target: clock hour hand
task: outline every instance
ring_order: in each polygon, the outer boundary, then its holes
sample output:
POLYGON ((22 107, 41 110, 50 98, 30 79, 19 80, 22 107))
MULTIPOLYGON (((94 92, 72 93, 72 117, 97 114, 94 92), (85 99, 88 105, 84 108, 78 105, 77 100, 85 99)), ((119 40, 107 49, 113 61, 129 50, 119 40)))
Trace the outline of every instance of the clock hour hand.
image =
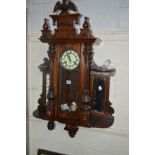
POLYGON ((74 60, 74 64, 77 65, 77 64, 74 60))

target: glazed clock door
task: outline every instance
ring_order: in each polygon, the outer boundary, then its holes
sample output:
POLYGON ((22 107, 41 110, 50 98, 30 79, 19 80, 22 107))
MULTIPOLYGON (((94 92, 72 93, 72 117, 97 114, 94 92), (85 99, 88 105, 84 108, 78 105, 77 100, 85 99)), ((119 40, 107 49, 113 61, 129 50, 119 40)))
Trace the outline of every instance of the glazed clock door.
POLYGON ((60 54, 59 61, 59 110, 62 111, 68 111, 73 112, 77 111, 77 109, 74 109, 74 111, 70 108, 73 103, 78 104, 80 101, 80 57, 78 52, 72 49, 66 49, 60 54))

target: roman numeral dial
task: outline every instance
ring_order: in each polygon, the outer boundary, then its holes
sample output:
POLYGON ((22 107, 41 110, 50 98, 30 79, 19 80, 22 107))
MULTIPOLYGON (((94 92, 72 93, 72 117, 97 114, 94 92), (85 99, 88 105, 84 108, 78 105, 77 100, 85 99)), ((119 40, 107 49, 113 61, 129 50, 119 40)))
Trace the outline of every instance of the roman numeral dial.
POLYGON ((68 50, 64 51, 64 52, 60 58, 60 63, 62 67, 68 70, 73 70, 77 68, 80 62, 80 60, 79 56, 75 51, 71 50, 68 50))

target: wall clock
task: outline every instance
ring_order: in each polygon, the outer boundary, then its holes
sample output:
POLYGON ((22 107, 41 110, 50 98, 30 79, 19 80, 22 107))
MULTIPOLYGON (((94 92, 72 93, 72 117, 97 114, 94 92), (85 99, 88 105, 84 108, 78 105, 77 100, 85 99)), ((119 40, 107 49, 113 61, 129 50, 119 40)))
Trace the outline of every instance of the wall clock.
POLYGON ((54 31, 50 31, 50 26, 46 18, 43 25, 42 36, 40 37, 40 41, 49 45, 48 54, 48 58, 44 58, 44 63, 38 66, 43 75, 42 92, 38 101, 39 104, 37 109, 33 113, 34 116, 40 119, 47 120, 48 122, 48 129, 53 130, 55 126, 55 121, 66 124, 64 129, 68 131, 70 137, 74 137, 80 126, 91 128, 90 127, 106 128, 109 127, 113 124, 114 120, 113 114, 114 110, 111 106, 109 99, 110 77, 114 75, 116 69, 105 66, 98 67, 95 63, 93 59, 94 52, 93 49, 93 45, 97 39, 93 35, 90 26, 89 18, 85 16, 83 25, 78 34, 76 27, 79 23, 81 16, 75 4, 69 0, 64 0, 61 2, 58 1, 55 5, 53 13, 50 17, 52 18, 53 22, 54 31), (48 75, 51 78, 47 79, 48 75))

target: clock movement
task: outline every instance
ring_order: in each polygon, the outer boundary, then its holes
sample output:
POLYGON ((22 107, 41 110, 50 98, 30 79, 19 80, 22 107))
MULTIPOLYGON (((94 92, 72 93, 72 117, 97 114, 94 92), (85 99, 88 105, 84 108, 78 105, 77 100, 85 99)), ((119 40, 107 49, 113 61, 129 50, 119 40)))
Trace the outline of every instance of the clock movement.
POLYGON ((114 75, 116 69, 107 67, 106 65, 100 66, 96 65, 93 59, 94 52, 93 51, 93 46, 97 38, 94 37, 91 29, 88 16, 84 18, 84 22, 79 33, 77 30, 76 25, 80 23, 81 14, 79 13, 77 8, 75 4, 69 0, 64 0, 61 2, 58 1, 55 5, 53 13, 50 17, 52 18, 54 31, 51 31, 48 19, 45 19, 43 26, 42 33, 40 41, 49 45, 49 48, 47 52, 49 58, 44 58, 44 63, 38 66, 38 67, 42 73, 43 78, 42 82, 42 92, 38 101, 39 104, 37 109, 33 113, 34 116, 40 119, 47 120, 48 124, 47 126, 49 130, 53 130, 55 127, 55 121, 65 124, 65 128, 68 132, 71 137, 74 137, 79 128, 79 126, 91 128, 92 127, 101 128, 105 128, 109 127, 113 124, 114 120, 113 114, 114 110, 111 106, 109 99, 110 77, 114 75))

